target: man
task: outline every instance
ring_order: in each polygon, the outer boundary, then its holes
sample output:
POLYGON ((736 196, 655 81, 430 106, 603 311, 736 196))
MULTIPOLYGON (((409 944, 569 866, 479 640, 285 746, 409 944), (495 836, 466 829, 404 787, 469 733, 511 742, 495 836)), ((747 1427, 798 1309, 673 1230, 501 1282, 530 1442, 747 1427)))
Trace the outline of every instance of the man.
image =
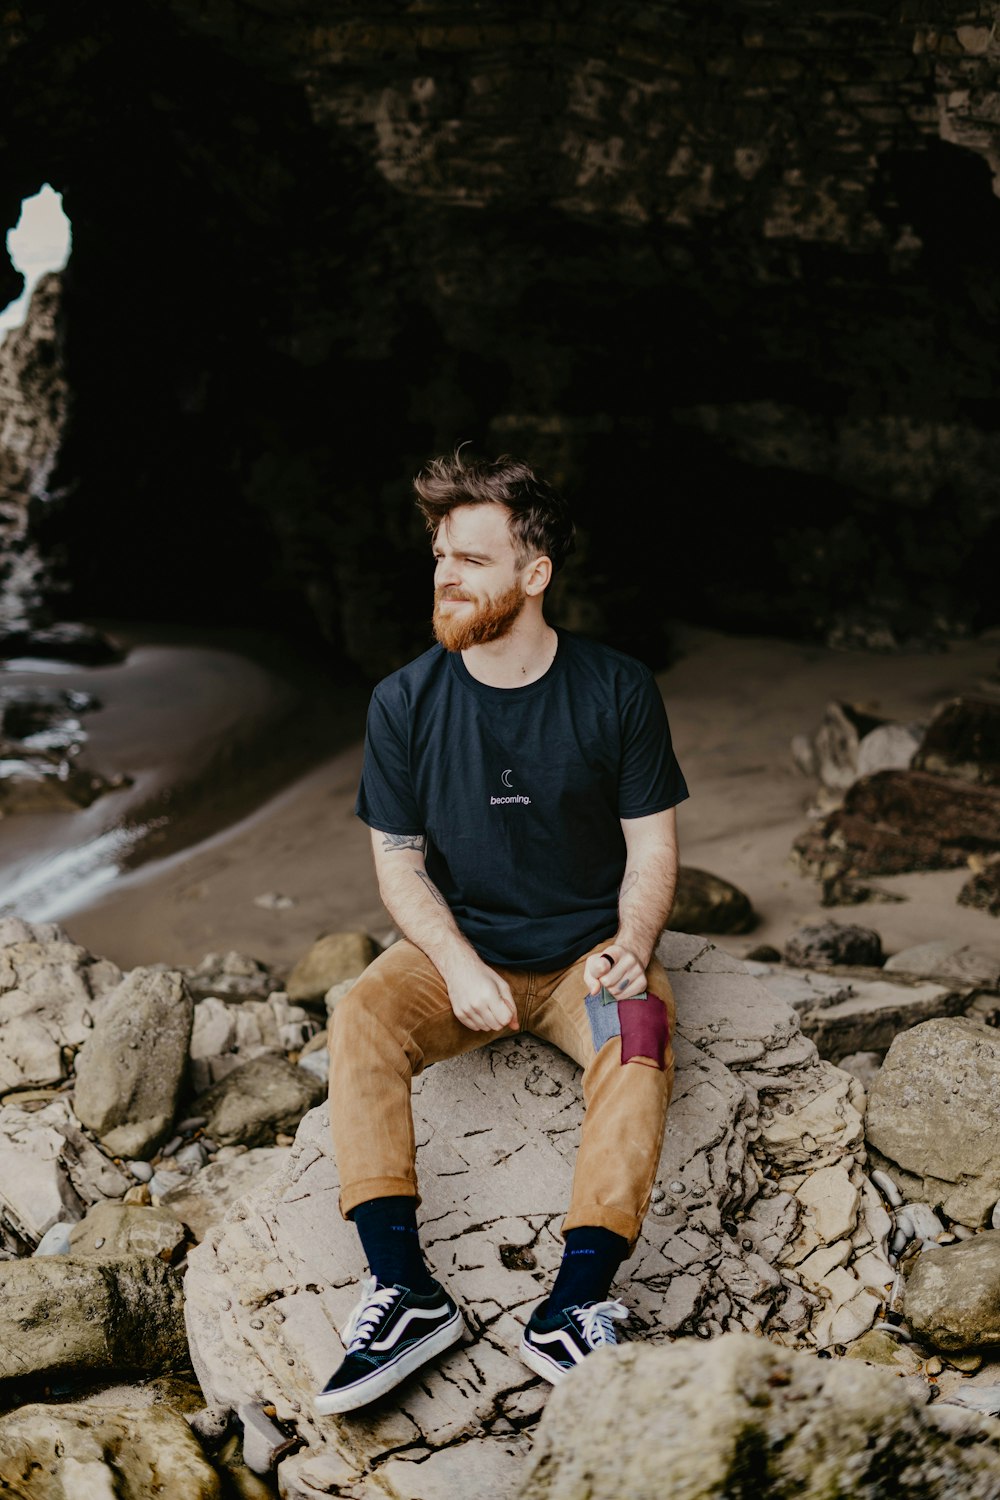
POLYGON ((583 1067, 584 1121, 556 1283, 527 1323, 518 1353, 528 1366, 553 1383, 595 1349, 615 1342, 614 1326, 628 1311, 608 1294, 618 1267, 632 1252, 650 1202, 673 1081, 674 997, 653 950, 671 912, 677 877, 676 805, 689 794, 674 755, 663 699, 647 666, 601 643, 550 625, 543 614, 546 589, 573 546, 574 527, 563 497, 521 461, 464 460, 460 453, 431 461, 413 481, 419 506, 434 540, 434 647, 378 684, 370 701, 357 814, 369 827, 381 899, 402 935, 371 964, 334 1011, 331 1029, 330 1116, 343 1213, 359 1230, 371 1277, 345 1334, 346 1358, 315 1400, 319 1413, 348 1412, 379 1397, 463 1335, 462 1313, 427 1268, 419 1245, 411 1079, 425 1067, 523 1029, 554 1044, 583 1067))

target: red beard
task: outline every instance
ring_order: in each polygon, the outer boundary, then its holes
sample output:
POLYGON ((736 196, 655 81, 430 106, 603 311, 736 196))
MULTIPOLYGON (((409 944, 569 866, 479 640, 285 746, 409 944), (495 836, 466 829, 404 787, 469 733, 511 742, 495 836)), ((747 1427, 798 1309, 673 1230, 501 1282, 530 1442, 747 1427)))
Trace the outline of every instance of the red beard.
POLYGON ((450 598, 468 599, 468 596, 451 594, 446 590, 436 591, 433 619, 433 627, 436 640, 448 651, 458 652, 499 639, 507 633, 523 609, 526 597, 520 585, 515 582, 510 588, 478 605, 472 600, 467 601, 474 605, 472 613, 464 612, 459 619, 452 611, 442 608, 442 602, 450 598))

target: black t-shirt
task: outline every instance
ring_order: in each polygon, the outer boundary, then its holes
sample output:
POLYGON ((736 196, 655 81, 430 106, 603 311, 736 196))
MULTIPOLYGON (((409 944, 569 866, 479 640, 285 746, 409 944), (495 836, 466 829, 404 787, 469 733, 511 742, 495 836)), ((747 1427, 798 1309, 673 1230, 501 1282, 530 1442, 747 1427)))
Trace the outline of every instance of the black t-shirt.
POLYGON ((627 852, 620 822, 669 809, 690 795, 673 751, 664 703, 651 671, 639 661, 592 639, 559 630, 557 654, 545 676, 527 686, 507 689, 483 685, 470 674, 461 657, 437 645, 377 684, 369 708, 356 814, 371 828, 393 834, 426 836, 426 868, 470 943, 487 963, 546 972, 563 968, 618 929, 617 897, 627 852))

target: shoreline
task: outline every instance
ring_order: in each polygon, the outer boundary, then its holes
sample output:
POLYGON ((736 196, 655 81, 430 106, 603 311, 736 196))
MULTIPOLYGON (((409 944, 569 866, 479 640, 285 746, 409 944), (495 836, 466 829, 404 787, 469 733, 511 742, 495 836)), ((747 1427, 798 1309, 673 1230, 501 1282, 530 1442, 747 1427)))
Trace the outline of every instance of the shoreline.
MULTIPOLYGON (((886 955, 937 938, 964 942, 1000 959, 1000 920, 955 902, 966 869, 876 878, 874 886, 903 899, 824 908, 817 884, 797 871, 790 856, 793 840, 807 825, 819 785, 796 766, 790 748, 793 735, 814 733, 830 700, 849 701, 885 718, 908 722, 925 720, 939 703, 958 693, 999 692, 1000 631, 933 651, 884 654, 838 650, 766 637, 739 637, 678 624, 676 659, 656 676, 665 699, 677 754, 692 795, 678 809, 681 864, 709 871, 745 891, 760 919, 751 933, 705 935, 738 958, 764 942, 781 949, 793 929, 833 920, 878 930, 886 955)), ((382 941, 392 928, 378 898, 366 828, 354 817, 353 804, 362 757, 363 713, 356 705, 340 719, 341 743, 313 767, 264 799, 250 813, 194 845, 121 874, 96 897, 58 919, 73 939, 124 967, 154 963, 195 964, 208 952, 241 951, 279 970, 289 968, 321 934, 360 927, 382 941)))

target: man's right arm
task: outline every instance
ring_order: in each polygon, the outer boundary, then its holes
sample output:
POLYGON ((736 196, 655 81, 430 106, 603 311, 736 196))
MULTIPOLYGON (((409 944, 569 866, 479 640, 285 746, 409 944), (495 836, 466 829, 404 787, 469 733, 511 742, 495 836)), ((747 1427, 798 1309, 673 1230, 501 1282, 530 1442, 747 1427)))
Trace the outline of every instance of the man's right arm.
POLYGON ((426 839, 421 835, 398 835, 372 829, 371 833, 373 857, 382 903, 403 935, 423 951, 444 979, 453 1011, 461 1023, 473 1030, 492 1031, 510 1027, 517 1030, 516 1013, 511 992, 505 980, 486 965, 462 934, 447 903, 425 869, 426 839))

